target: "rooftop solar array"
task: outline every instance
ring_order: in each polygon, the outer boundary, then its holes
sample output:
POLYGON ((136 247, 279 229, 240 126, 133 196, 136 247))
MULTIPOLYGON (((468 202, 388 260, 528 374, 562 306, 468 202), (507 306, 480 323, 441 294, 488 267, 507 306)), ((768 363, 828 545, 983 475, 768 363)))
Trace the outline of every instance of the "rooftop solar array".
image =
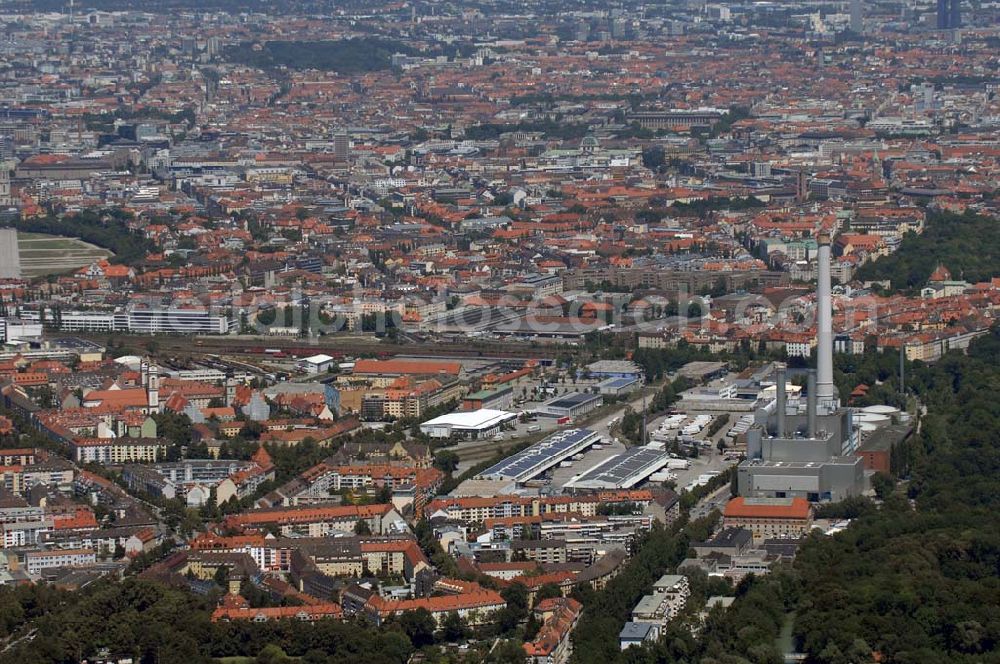
POLYGON ((572 407, 597 399, 604 399, 600 395, 588 394, 589 393, 574 392, 565 395, 545 403, 544 406, 563 409, 572 407))
POLYGON ((638 378, 630 377, 621 377, 619 378, 610 378, 603 381, 599 384, 600 387, 613 388, 621 388, 632 384, 638 382, 638 378))
POLYGON ((670 458, 669 454, 663 451, 644 446, 631 448, 620 454, 605 460, 568 484, 575 488, 607 489, 612 488, 630 488, 667 464, 670 458))
POLYGON ((599 438, 598 434, 588 429, 568 429, 551 435, 532 446, 495 464, 478 475, 479 479, 509 479, 521 482, 529 480, 596 442, 599 438))

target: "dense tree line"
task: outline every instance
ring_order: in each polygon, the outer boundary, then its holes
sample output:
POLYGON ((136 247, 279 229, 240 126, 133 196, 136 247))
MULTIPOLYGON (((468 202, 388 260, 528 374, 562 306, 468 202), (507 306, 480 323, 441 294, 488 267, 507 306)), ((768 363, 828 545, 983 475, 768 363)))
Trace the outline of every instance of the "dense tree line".
POLYGON ((389 69, 391 63, 391 56, 396 53, 412 55, 413 51, 403 43, 374 37, 364 37, 333 41, 266 41, 260 50, 254 50, 254 43, 248 42, 227 49, 225 56, 229 61, 265 69, 284 66, 293 69, 333 70, 345 74, 355 74, 389 69))
POLYGON ((744 198, 712 197, 691 201, 690 203, 676 202, 670 207, 670 214, 677 216, 691 216, 704 217, 707 213, 720 210, 741 211, 766 207, 766 204, 752 196, 744 198))
POLYGON ((578 587, 573 593, 584 605, 584 610, 573 636, 573 661, 577 664, 600 664, 628 661, 620 650, 618 636, 632 609, 641 597, 650 592, 652 584, 662 575, 670 572, 687 557, 691 542, 706 539, 719 515, 715 515, 680 527, 666 528, 655 526, 637 545, 637 554, 626 563, 621 572, 600 592, 595 592, 586 587, 578 587))
MULTIPOLYGON (((178 112, 172 113, 155 108, 139 108, 135 109, 123 108, 117 108, 113 112, 95 113, 84 113, 82 118, 87 128, 97 131, 101 131, 107 134, 116 134, 115 120, 131 121, 152 120, 162 120, 174 124, 186 123, 188 127, 193 126, 196 121, 195 111, 193 107, 187 107, 178 112)), ((155 84, 159 82, 161 77, 155 77, 149 84, 155 84)))
MULTIPOLYGON (((680 393, 688 389, 691 385, 684 377, 679 377, 670 382, 665 384, 649 401, 646 408, 646 421, 666 412, 679 398, 680 393)), ((623 436, 635 444, 644 444, 645 433, 643 429, 643 414, 635 412, 631 407, 626 407, 621 419, 620 431, 623 436)))
POLYGON ((947 212, 928 212, 924 232, 920 235, 911 232, 905 236, 896 252, 860 267, 855 276, 859 280, 889 280, 893 290, 912 292, 924 286, 938 265, 946 266, 954 278, 976 283, 1000 275, 1000 221, 967 210, 963 215, 947 212))
POLYGON ((1000 406, 994 397, 1000 376, 1000 330, 974 342, 967 356, 954 352, 933 365, 914 364, 908 385, 929 410, 907 448, 910 470, 898 492, 887 496, 881 510, 866 510, 851 527, 836 537, 816 539, 804 547, 795 567, 808 591, 799 608, 795 629, 803 648, 815 661, 833 664, 852 661, 848 653, 867 646, 894 662, 951 661, 998 661, 996 650, 1000 640, 1000 508, 1000 406))
POLYGON ((706 350, 683 343, 674 348, 668 349, 660 349, 638 348, 633 354, 632 360, 642 367, 647 380, 651 382, 661 379, 668 373, 676 371, 691 361, 714 360, 719 357, 706 350))
MULTIPOLYGON (((876 652, 883 662, 995 662, 1000 641, 1000 503, 1000 407, 993 396, 1000 379, 1000 330, 975 341, 966 356, 954 351, 932 365, 909 363, 908 387, 928 409, 919 431, 904 444, 900 485, 880 476, 874 482, 882 506, 866 498, 854 498, 820 508, 819 517, 854 519, 850 527, 833 537, 809 536, 791 568, 755 581, 750 592, 738 599, 731 610, 716 621, 711 619, 704 635, 718 662, 752 662, 762 664, 781 661, 770 645, 783 625, 794 624, 790 646, 800 649, 816 664, 849 664, 873 661, 876 652), (735 626, 753 616, 757 619, 756 637, 748 641, 735 626)), ((856 362, 855 370, 876 370, 880 360, 875 356, 856 362)))
MULTIPOLYGON (((654 531, 619 577, 600 593, 580 593, 587 606, 575 640, 577 662, 609 661, 717 664, 781 664, 785 650, 800 650, 814 664, 857 664, 875 661, 906 663, 1000 661, 1000 490, 1000 407, 993 396, 1000 380, 1000 330, 975 341, 966 356, 954 351, 935 364, 908 363, 908 388, 928 409, 918 432, 902 445, 901 483, 881 473, 872 481, 880 502, 857 497, 820 508, 819 517, 855 519, 850 527, 831 538, 815 534, 806 539, 793 565, 780 565, 764 578, 747 577, 735 590, 736 600, 729 610, 712 609, 696 637, 681 620, 670 623, 658 642, 617 654, 614 630, 619 629, 638 597, 647 591, 652 578, 680 556, 667 531, 654 531)), ((861 373, 884 371, 887 379, 893 379, 890 358, 870 354, 838 365, 845 382, 857 381, 861 373)))
POLYGON ((311 624, 289 619, 262 624, 247 622, 213 623, 208 620, 217 595, 201 596, 135 578, 120 583, 102 582, 75 594, 40 586, 20 588, 0 588, 0 628, 18 636, 30 619, 38 630, 34 637, 24 639, 0 656, 2 664, 30 664, 69 663, 92 658, 103 650, 115 657, 133 657, 136 661, 163 664, 208 664, 213 658, 235 656, 256 657, 270 648, 313 662, 332 663, 364 661, 385 664, 403 664, 415 647, 407 633, 408 621, 403 619, 380 631, 362 622, 323 620, 311 624))

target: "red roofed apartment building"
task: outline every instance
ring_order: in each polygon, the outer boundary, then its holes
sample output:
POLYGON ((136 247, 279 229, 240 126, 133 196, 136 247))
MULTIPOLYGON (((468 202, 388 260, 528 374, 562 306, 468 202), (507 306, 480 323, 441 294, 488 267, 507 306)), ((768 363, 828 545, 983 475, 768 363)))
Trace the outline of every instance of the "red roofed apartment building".
POLYGON ((571 634, 576 627, 582 610, 582 604, 571 598, 562 597, 543 600, 535 607, 534 613, 544 622, 534 640, 523 645, 525 652, 530 664, 565 664, 572 653, 571 634))
POLYGON ((212 622, 243 620, 258 622, 266 622, 270 620, 293 619, 308 622, 312 622, 324 618, 342 618, 343 612, 339 604, 326 602, 309 604, 301 606, 288 606, 252 608, 244 597, 230 591, 223 599, 219 607, 214 610, 211 617, 212 622))
POLYGON ((424 512, 426 516, 431 516, 439 512, 448 518, 468 522, 481 522, 491 519, 536 516, 553 513, 577 513, 587 517, 596 516, 598 505, 605 504, 632 503, 645 507, 653 501, 652 493, 646 490, 620 490, 582 496, 531 497, 512 495, 501 495, 490 497, 449 497, 432 500, 426 505, 424 512))
POLYGON ((257 510, 227 517, 224 522, 226 527, 238 530, 255 529, 273 529, 283 536, 325 537, 332 534, 343 533, 353 533, 357 521, 366 521, 373 534, 386 534, 392 522, 402 522, 402 518, 391 504, 374 504, 373 505, 321 506, 310 506, 257 510))
MULTIPOLYGON (((394 615, 423 608, 429 612, 439 626, 450 612, 455 612, 472 627, 492 622, 494 614, 506 608, 506 602, 496 591, 485 589, 473 583, 461 582, 460 587, 461 593, 402 600, 388 600, 375 593, 366 602, 364 612, 378 625, 394 615)), ((442 581, 449 581, 445 578, 438 583, 439 587, 442 581)))
POLYGON ((803 498, 753 498, 737 497, 728 502, 724 511, 723 527, 745 528, 752 533, 754 543, 758 544, 768 539, 796 539, 806 534, 812 526, 812 511, 809 502, 803 498))

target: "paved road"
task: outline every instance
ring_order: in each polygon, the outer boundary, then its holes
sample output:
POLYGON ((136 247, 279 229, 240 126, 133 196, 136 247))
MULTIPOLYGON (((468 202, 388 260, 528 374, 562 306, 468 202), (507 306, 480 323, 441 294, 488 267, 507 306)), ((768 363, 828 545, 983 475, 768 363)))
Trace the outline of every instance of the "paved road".
MULTIPOLYGON (((612 412, 602 417, 596 421, 586 425, 586 427, 597 432, 605 439, 609 439, 609 428, 612 421, 620 419, 624 414, 626 407, 631 407, 633 411, 641 413, 643 408, 644 398, 640 395, 635 397, 631 400, 621 405, 612 412)), ((648 394, 646 398, 647 402, 651 400, 655 394, 655 390, 652 394, 648 394)))
POLYGON ((16 647, 21 643, 26 641, 30 642, 34 639, 37 633, 37 628, 31 628, 26 634, 6 644, 0 652, 0 654, 5 653, 16 647))
POLYGON ((706 516, 714 510, 718 510, 722 512, 731 497, 731 489, 729 484, 721 487, 711 494, 703 498, 690 512, 690 518, 693 520, 706 516))

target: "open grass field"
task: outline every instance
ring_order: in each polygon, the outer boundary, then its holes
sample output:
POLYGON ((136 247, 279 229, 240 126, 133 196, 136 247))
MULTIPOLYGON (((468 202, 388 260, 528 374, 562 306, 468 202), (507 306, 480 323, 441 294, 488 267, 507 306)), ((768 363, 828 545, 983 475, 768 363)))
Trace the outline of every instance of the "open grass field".
POLYGON ((75 238, 57 236, 26 232, 18 232, 18 244, 23 277, 29 278, 54 274, 67 273, 100 259, 110 257, 112 252, 75 238))

